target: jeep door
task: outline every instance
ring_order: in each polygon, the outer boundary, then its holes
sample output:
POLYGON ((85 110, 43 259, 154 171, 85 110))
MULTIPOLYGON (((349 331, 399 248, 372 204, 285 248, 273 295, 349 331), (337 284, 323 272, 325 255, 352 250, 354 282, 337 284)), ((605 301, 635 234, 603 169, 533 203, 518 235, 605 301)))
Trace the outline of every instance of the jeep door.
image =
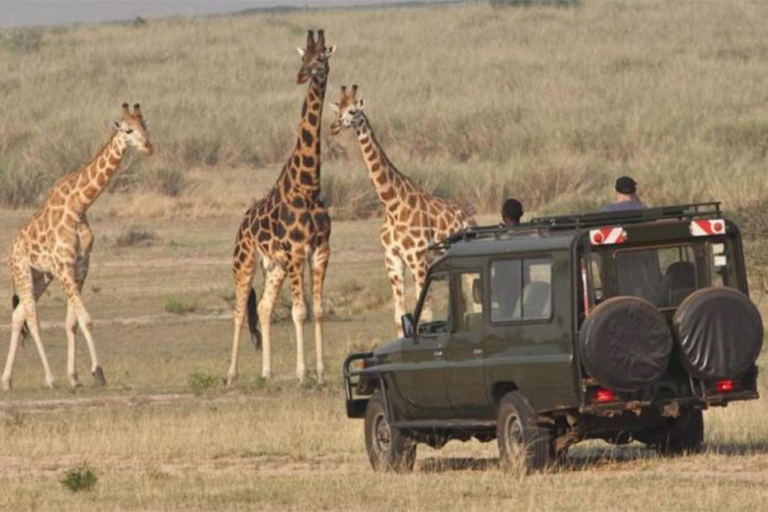
POLYGON ((415 312, 416 324, 415 335, 403 342, 402 363, 393 376, 398 390, 406 406, 407 419, 432 419, 450 416, 450 407, 446 387, 444 354, 449 336, 451 317, 450 279, 448 272, 430 276, 421 295, 421 300, 415 312))
POLYGON ((571 252, 563 250, 544 254, 532 254, 491 260, 489 267, 490 304, 488 309, 491 335, 487 339, 485 349, 487 387, 492 391, 501 385, 503 389, 511 385, 521 390, 537 409, 550 409, 578 403, 573 377, 572 361, 573 349, 571 333, 574 291, 571 269, 571 252))
POLYGON ((484 289, 483 274, 481 270, 466 270, 452 274, 453 296, 453 329, 450 335, 446 352, 448 395, 456 418, 483 418, 492 413, 485 383, 484 339, 486 334, 486 320, 484 312, 484 289))

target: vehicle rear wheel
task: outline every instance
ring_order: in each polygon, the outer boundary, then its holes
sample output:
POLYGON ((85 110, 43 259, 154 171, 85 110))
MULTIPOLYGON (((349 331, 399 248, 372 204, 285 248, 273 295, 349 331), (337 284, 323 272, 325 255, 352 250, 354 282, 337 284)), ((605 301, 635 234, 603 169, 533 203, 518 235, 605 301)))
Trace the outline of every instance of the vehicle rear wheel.
POLYGON ((687 453, 697 453, 701 451, 704 435, 703 415, 701 410, 687 410, 679 417, 670 421, 667 425, 654 428, 634 436, 636 439, 650 446, 654 446, 661 455, 677 455, 687 453))
POLYGON ((365 421, 365 436, 366 450, 371 464, 374 470, 381 471, 408 472, 414 468, 416 455, 416 443, 400 429, 390 425, 382 393, 377 391, 369 400, 366 410, 365 421))
POLYGON ((504 396, 499 405, 497 424, 497 436, 500 455, 500 461, 503 468, 511 469, 518 468, 531 472, 540 470, 551 464, 553 457, 553 438, 551 430, 536 423, 537 416, 534 410, 522 394, 517 391, 513 391, 504 396))

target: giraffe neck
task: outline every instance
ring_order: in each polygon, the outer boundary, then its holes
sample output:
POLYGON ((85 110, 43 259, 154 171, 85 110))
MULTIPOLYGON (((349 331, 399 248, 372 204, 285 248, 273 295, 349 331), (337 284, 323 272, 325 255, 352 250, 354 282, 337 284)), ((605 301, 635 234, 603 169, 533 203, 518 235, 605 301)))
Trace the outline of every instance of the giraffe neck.
POLYGON ((366 116, 362 112, 353 124, 356 131, 361 152, 369 172, 369 176, 375 191, 380 201, 389 212, 401 203, 402 197, 403 185, 410 180, 398 170, 389 160, 377 139, 366 116))
POLYGON ((118 168, 127 148, 127 144, 117 131, 106 144, 78 174, 77 184, 71 194, 77 199, 71 203, 74 210, 78 213, 84 213, 101 194, 118 168))
POLYGON ((293 190, 305 195, 314 195, 319 191, 321 184, 321 121, 328 74, 327 66, 324 73, 316 75, 310 81, 310 86, 302 107, 302 116, 299 124, 297 142, 294 150, 281 178, 289 183, 283 183, 286 190, 293 190))

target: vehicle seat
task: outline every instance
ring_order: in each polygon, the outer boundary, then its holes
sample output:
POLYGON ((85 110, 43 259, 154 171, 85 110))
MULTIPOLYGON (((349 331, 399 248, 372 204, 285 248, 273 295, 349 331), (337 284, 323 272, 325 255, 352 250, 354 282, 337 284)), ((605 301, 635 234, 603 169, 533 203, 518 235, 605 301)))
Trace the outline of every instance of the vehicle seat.
MULTIPOLYGON (((549 318, 551 311, 551 284, 541 281, 534 281, 527 284, 523 291, 523 310, 524 318, 529 319, 538 319, 549 318)), ((521 318, 519 305, 515 312, 515 318, 521 318)))
POLYGON ((689 295, 696 290, 696 278, 694 265, 690 262, 676 262, 670 265, 665 273, 664 282, 666 292, 667 304, 670 306, 677 306, 689 295))
POLYGON ((483 290, 481 278, 476 278, 472 284, 472 297, 473 303, 469 308, 469 312, 464 315, 464 327, 470 331, 476 331, 482 329, 484 322, 482 309, 483 297, 483 290))

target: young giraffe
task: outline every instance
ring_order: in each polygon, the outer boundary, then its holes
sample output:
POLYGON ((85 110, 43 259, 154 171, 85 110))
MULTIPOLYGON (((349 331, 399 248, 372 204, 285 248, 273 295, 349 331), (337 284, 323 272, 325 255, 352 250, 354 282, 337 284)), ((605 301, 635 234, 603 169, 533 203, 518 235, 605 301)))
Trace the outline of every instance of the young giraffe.
POLYGON ((59 280, 68 298, 66 329, 68 345, 67 371, 70 384, 74 388, 80 385, 77 374, 75 356, 77 327, 78 323, 87 343, 92 364, 91 370, 97 384, 105 385, 103 371, 99 364, 91 331, 92 321, 82 301, 81 292, 88 270, 90 254, 94 238, 86 218, 85 213, 105 188, 117 169, 128 147, 132 146, 150 156, 153 151, 139 107, 136 103, 132 114, 127 103, 122 106, 122 119, 114 123, 115 133, 93 159, 80 170, 59 179, 46 199, 28 223, 21 228, 15 237, 9 250, 9 262, 14 288, 11 343, 2 379, 3 390, 10 390, 12 383, 12 370, 20 339, 26 326, 31 334, 42 362, 48 387, 53 387, 54 380, 40 336, 36 302, 54 278, 59 280))
POLYGON ((380 236, 385 252, 385 262, 395 302, 395 320, 399 335, 403 335, 400 320, 405 311, 404 278, 404 266, 408 267, 415 279, 417 298, 424 284, 429 262, 428 246, 454 233, 476 224, 471 216, 457 203, 433 195, 420 189, 411 179, 399 171, 389 160, 377 140, 366 116, 363 111, 364 101, 357 98, 357 86, 353 85, 351 94, 347 94, 346 87, 342 85, 340 102, 330 104, 337 116, 331 126, 331 134, 338 134, 342 129, 355 128, 362 155, 368 168, 371 181, 385 213, 385 217, 380 236))
POLYGON ((297 354, 296 374, 302 382, 305 376, 303 324, 306 318, 306 308, 304 300, 304 267, 308 258, 311 268, 313 304, 318 381, 324 380, 322 324, 323 320, 322 296, 324 280, 330 253, 331 220, 319 196, 320 190, 320 136, 322 112, 329 67, 329 59, 335 50, 335 46, 325 47, 324 32, 320 29, 316 43, 312 30, 308 33, 306 49, 297 48, 303 60, 296 80, 300 84, 310 81, 308 92, 303 104, 295 149, 270 192, 248 209, 237 236, 233 259, 236 294, 234 313, 234 336, 227 382, 231 384, 236 380, 240 336, 247 309, 249 329, 259 349, 263 337, 263 378, 272 377, 270 321, 276 300, 286 274, 290 279, 292 298, 292 316, 296 332, 297 354), (264 293, 256 309, 256 294, 251 284, 259 257, 265 277, 264 293), (259 334, 257 320, 262 328, 259 334))

